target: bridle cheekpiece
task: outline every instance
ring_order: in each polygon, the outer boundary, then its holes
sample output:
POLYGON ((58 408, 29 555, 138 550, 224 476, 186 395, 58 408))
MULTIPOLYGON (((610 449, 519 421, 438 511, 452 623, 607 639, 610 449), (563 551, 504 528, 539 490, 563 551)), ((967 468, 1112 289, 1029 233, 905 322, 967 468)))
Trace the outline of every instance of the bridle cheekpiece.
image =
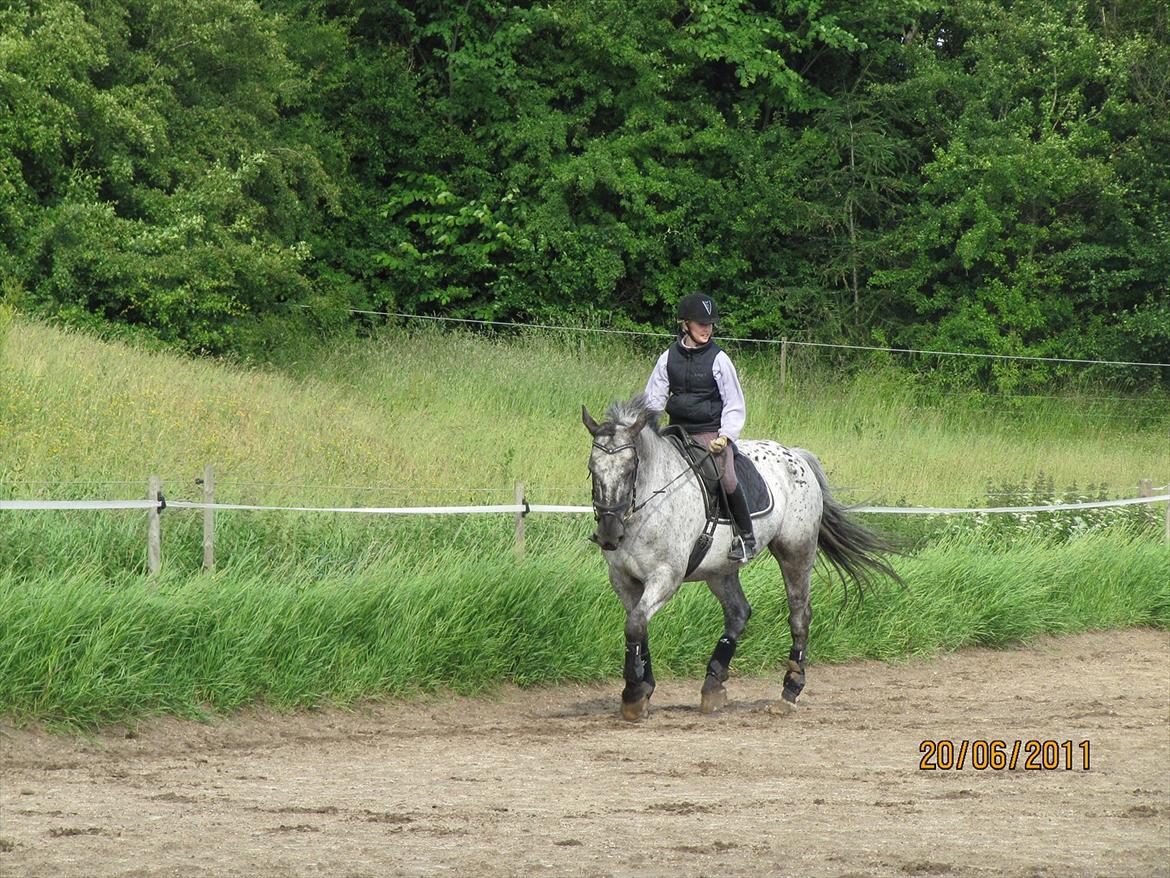
MULTIPOLYGON (((611 505, 603 505, 594 500, 593 505, 595 520, 599 521, 604 516, 620 517, 623 521, 627 521, 637 509, 636 496, 636 485, 640 460, 635 444, 631 442, 612 448, 606 446, 594 441, 591 445, 607 454, 614 454, 626 450, 632 450, 635 454, 635 464, 630 495, 627 500, 611 505)), ((596 495, 596 474, 592 474, 595 497, 596 495)))

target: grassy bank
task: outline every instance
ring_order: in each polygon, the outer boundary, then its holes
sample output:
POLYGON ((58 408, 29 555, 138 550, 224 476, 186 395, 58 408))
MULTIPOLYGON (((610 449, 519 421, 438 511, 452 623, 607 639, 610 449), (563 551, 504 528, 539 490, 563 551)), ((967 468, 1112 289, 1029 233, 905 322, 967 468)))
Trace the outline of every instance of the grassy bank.
MULTIPOLYGON (((358 573, 314 578, 290 569, 266 577, 225 575, 167 578, 156 592, 139 578, 112 583, 79 568, 64 578, 0 579, 0 714, 85 727, 160 712, 194 715, 260 702, 287 708, 438 689, 477 692, 507 680, 522 684, 609 679, 620 674, 623 619, 598 558, 566 547, 560 556, 533 557, 518 566, 508 553, 482 548, 474 558, 454 548, 409 566, 373 565, 358 573)), ((1061 544, 1021 543, 993 554, 972 538, 938 544, 898 563, 910 587, 883 586, 860 603, 844 605, 839 585, 817 575, 810 652, 813 663, 862 657, 893 658, 979 644, 1006 644, 1042 634, 1139 625, 1170 627, 1170 552, 1154 541, 1104 534, 1061 544)), ((700 674, 722 627, 721 610, 702 584, 689 584, 650 626, 655 667, 660 676, 700 674)), ((784 592, 777 567, 768 559, 749 567, 744 586, 755 611, 735 662, 738 672, 763 672, 781 667, 790 645, 784 592)))
MULTIPOLYGON (((640 391, 659 345, 658 341, 542 334, 496 337, 426 331, 388 333, 379 339, 313 351, 277 370, 249 370, 140 350, 17 319, 0 356, 0 497, 142 498, 149 473, 160 473, 170 499, 199 499, 196 480, 207 462, 217 469, 217 501, 295 505, 438 505, 512 502, 514 481, 524 481, 533 503, 588 503, 588 437, 578 419, 582 403, 598 415, 612 399, 640 391)), ((1170 482, 1170 411, 1165 394, 1153 389, 1135 402, 1117 399, 1098 387, 1049 398, 990 399, 974 394, 952 395, 865 353, 849 368, 794 352, 789 385, 780 389, 776 351, 744 346, 735 353, 751 409, 745 436, 771 438, 815 451, 844 501, 953 506, 1008 502, 1046 480, 1054 498, 1087 491, 1132 497, 1141 478, 1170 482)), ((261 576, 274 558, 314 573, 358 569, 418 544, 428 549, 490 532, 510 540, 507 520, 434 519, 424 522, 315 515, 223 514, 218 518, 217 551, 221 566, 261 576)), ((24 576, 86 564, 110 576, 142 569, 144 517, 138 513, 9 514, 0 537, 0 567, 24 576)), ((166 512, 164 534, 167 562, 195 572, 201 554, 198 512, 166 512)), ((535 542, 584 536, 584 521, 531 524, 535 542)))
MULTIPOLYGON (((0 408, 4 432, 0 453, 1 481, 129 481, 135 492, 151 471, 186 488, 207 462, 217 464, 223 485, 269 497, 307 497, 297 485, 382 486, 419 495, 485 487, 508 491, 514 479, 525 479, 550 502, 586 496, 582 475, 588 444, 578 416, 583 403, 598 415, 610 401, 642 390, 659 343, 541 334, 504 338, 421 330, 319 351, 281 371, 247 370, 109 343, 20 320, 3 348, 0 408)), ((950 395, 876 359, 846 371, 828 364, 792 369, 788 388, 780 390, 776 351, 743 347, 736 355, 750 408, 745 436, 773 438, 817 452, 836 483, 890 497, 971 499, 990 483, 1050 474, 1059 485, 1098 483, 1136 489, 1136 478, 1170 477, 1170 413, 1165 392, 1123 400, 1098 387, 1053 398, 950 395)))

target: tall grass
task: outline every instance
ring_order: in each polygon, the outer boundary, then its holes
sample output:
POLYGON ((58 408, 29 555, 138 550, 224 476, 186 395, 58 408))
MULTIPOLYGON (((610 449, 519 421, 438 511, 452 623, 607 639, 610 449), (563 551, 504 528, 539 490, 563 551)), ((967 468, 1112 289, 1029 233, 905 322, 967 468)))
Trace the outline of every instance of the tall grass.
MULTIPOLYGON (((597 414, 612 399, 642 390, 658 343, 548 334, 492 337, 427 329, 332 347, 281 371, 244 369, 135 349, 19 320, 4 350, 0 404, 6 439, 0 458, 4 479, 143 481, 154 470, 186 488, 207 461, 217 464, 225 480, 267 495, 290 494, 263 485, 395 485, 424 494, 432 489, 509 488, 513 479, 525 479, 553 499, 585 496, 582 460, 588 448, 578 414, 583 403, 597 414)), ((781 391, 773 350, 735 352, 750 406, 746 435, 773 438, 817 452, 838 484, 861 487, 879 494, 968 499, 993 482, 1050 472, 1060 484, 1100 482, 1134 489, 1137 477, 1170 477, 1170 409, 1166 394, 1153 389, 1135 402, 1101 397, 1106 391, 1049 399, 946 396, 889 366, 803 372, 794 366, 789 387, 781 391)))
MULTIPOLYGON (((193 716, 262 701, 280 708, 338 703, 387 694, 406 696, 443 687, 470 694, 509 680, 520 684, 597 680, 618 675, 622 652, 623 618, 598 558, 566 547, 561 556, 531 557, 520 565, 499 549, 470 554, 454 546, 405 566, 386 562, 344 575, 314 577, 292 568, 263 577, 243 575, 170 576, 156 592, 141 578, 107 583, 81 567, 62 578, 0 576, 0 711, 16 718, 89 726, 160 712, 193 716)), ((1004 644, 1042 633, 1138 625, 1170 626, 1170 553, 1153 541, 1098 534, 1061 545, 1021 544, 990 557, 978 542, 961 541, 935 546, 898 564, 909 587, 887 586, 859 603, 843 604, 839 586, 817 575, 809 655, 814 663, 862 657, 892 658, 976 644, 1004 644)), ((719 605, 701 584, 690 584, 652 621, 652 651, 658 676, 700 675, 723 623, 719 605)), ((790 644, 784 591, 777 567, 769 561, 749 567, 744 588, 756 611, 742 641, 735 668, 750 673, 782 668, 790 644)))

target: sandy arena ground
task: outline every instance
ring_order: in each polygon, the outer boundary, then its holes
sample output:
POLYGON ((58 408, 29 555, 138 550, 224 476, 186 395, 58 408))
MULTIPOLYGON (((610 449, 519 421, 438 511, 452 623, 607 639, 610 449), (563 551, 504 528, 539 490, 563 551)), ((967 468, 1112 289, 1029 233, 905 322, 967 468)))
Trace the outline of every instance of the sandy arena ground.
POLYGON ((377 704, 289 716, 251 712, 207 725, 162 719, 84 739, 0 725, 0 876, 21 876, 169 876, 604 875, 981 876, 1170 876, 1170 633, 1140 630, 1055 639, 1010 651, 969 650, 927 661, 812 666, 799 713, 782 717, 769 712, 781 681, 734 678, 727 684, 733 703, 720 715, 699 714, 697 680, 660 681, 648 721, 630 726, 617 717, 618 680, 604 686, 502 691, 492 698, 377 704), (1037 770, 1011 770, 920 771, 920 741, 992 739, 1073 741, 1074 770, 1037 770), (1090 743, 1090 770, 1081 767, 1083 740, 1090 743))

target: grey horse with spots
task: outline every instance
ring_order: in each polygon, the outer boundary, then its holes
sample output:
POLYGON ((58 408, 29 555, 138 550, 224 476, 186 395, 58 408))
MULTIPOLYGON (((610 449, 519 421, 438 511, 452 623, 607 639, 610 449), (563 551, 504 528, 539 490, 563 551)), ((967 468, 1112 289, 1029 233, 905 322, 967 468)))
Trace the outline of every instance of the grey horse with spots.
MULTIPOLYGON (((709 662, 701 693, 701 709, 705 714, 724 707, 729 666, 751 611, 739 579, 740 564, 727 559, 732 534, 730 525, 718 525, 704 560, 688 575, 687 569, 693 546, 707 523, 701 484, 674 445, 659 432, 658 412, 650 411, 642 395, 612 405, 600 425, 582 407, 582 419, 593 440, 589 464, 597 529, 591 539, 599 545, 608 564, 609 579, 626 612, 623 717, 633 722, 646 714, 654 685, 647 624, 686 581, 705 580, 724 610, 724 629, 709 662)), ((758 545, 766 546, 779 563, 786 586, 792 644, 779 708, 793 708, 805 682, 805 660, 810 619, 810 578, 819 549, 842 577, 854 580, 860 588, 875 573, 898 579, 897 573, 879 555, 894 549, 888 541, 852 520, 830 494, 821 466, 811 452, 760 439, 737 442, 740 451, 753 461, 774 497, 770 511, 753 522, 758 545)))

